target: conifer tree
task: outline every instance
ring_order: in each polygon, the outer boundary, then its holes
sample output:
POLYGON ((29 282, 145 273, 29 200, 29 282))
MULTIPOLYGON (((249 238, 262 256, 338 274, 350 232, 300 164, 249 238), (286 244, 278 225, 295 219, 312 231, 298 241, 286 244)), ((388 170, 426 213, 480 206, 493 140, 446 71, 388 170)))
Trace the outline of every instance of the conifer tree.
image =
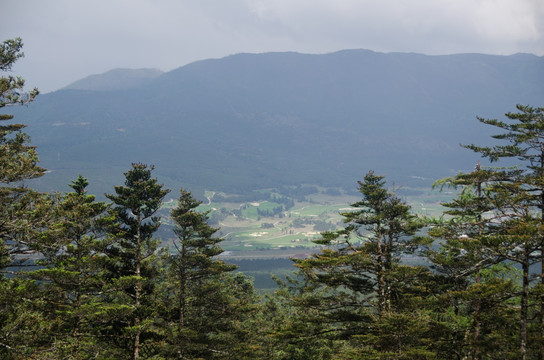
MULTIPOLYGON (((0 126, 0 169, 2 169, 0 177, 0 182, 5 183, 10 183, 26 179, 30 179, 43 175, 44 169, 37 166, 38 158, 34 147, 28 145, 29 141, 29 137, 21 131, 26 125, 21 124, 8 124, 0 126)), ((37 88, 28 93, 23 91, 25 81, 21 77, 7 76, 2 76, 0 79, 0 108, 13 105, 30 103, 38 94, 37 88)), ((17 38, 12 40, 7 40, 0 44, 0 71, 5 72, 10 71, 15 61, 24 56, 21 50, 23 45, 21 38, 17 38)), ((13 119, 13 115, 1 114, 0 121, 7 121, 13 119)))
POLYGON ((160 217, 156 215, 162 203, 163 199, 169 191, 163 188, 151 174, 154 167, 139 163, 134 163, 131 170, 125 172, 125 186, 115 186, 115 194, 105 194, 113 203, 113 210, 116 220, 110 231, 114 239, 114 244, 108 248, 108 255, 111 259, 110 270, 114 279, 114 287, 122 290, 116 294, 118 298, 112 300, 119 305, 120 314, 130 310, 130 316, 125 322, 117 323, 117 328, 112 329, 113 333, 120 332, 125 336, 129 343, 117 344, 130 349, 130 359, 139 359, 141 347, 145 340, 143 335, 152 334, 155 329, 150 315, 152 311, 151 296, 158 276, 157 261, 157 250, 159 241, 152 237, 160 225, 160 217))
MULTIPOLYGON (((305 327, 305 332, 297 331, 300 337, 311 338, 325 333, 329 339, 356 341, 361 347, 352 356, 376 356, 392 352, 402 357, 404 352, 416 352, 424 358, 429 355, 426 349, 418 348, 415 334, 397 337, 402 343, 387 341, 383 330, 388 323, 407 321, 409 317, 401 313, 402 303, 406 302, 412 289, 410 285, 415 273, 426 270, 417 268, 415 272, 408 271, 404 265, 399 264, 399 254, 411 253, 418 248, 420 238, 413 236, 424 225, 410 211, 410 207, 385 188, 384 177, 375 175, 371 170, 359 184, 359 190, 363 196, 362 200, 352 204, 353 211, 342 213, 346 227, 340 230, 322 233, 323 238, 315 242, 329 246, 319 253, 305 259, 295 261, 295 266, 300 270, 299 274, 302 279, 302 288, 295 286, 290 302, 304 309, 308 326, 304 326, 302 321, 292 325, 305 327)), ((292 331, 287 328, 281 331, 292 331)))
MULTIPOLYGON (((17 233, 24 232, 27 224, 19 220, 24 218, 28 219, 32 217, 29 213, 33 211, 34 204, 40 201, 38 194, 21 185, 21 181, 38 177, 43 175, 45 170, 37 166, 38 160, 37 153, 34 147, 29 145, 30 137, 22 131, 26 125, 8 122, 13 119, 13 115, 0 114, 0 175, 0 270, 8 265, 13 259, 13 255, 27 250, 28 246, 24 244, 18 243, 17 233)), ((22 48, 23 44, 20 38, 5 40, 0 46, 0 87, 0 108, 16 105, 26 104, 32 101, 38 94, 37 88, 28 93, 23 92, 24 82, 22 78, 4 74, 9 71, 17 60, 23 57, 22 48)))
MULTIPOLYGON (((544 223, 544 108, 537 108, 521 105, 516 105, 518 112, 505 114, 507 121, 478 118, 479 122, 496 127, 504 132, 491 137, 506 143, 493 146, 466 145, 465 147, 474 151, 493 162, 502 159, 516 159, 519 163, 519 173, 514 176, 505 177, 498 185, 505 189, 501 195, 510 202, 509 211, 517 215, 510 220, 510 230, 496 241, 505 241, 512 245, 508 256, 520 261, 524 270, 522 294, 528 294, 529 283, 527 266, 532 262, 535 256, 539 255, 540 269, 540 278, 539 285, 536 289, 539 295, 540 308, 538 312, 539 324, 539 334, 537 339, 539 359, 544 359, 544 223)), ((527 345, 522 334, 521 347, 522 356, 526 356, 527 345)), ((525 296, 522 296, 522 310, 525 303, 525 296)), ((523 324, 522 314, 522 331, 528 326, 523 324)))
POLYGON ((99 295, 106 281, 102 263, 107 242, 102 238, 102 231, 111 220, 106 214, 107 205, 103 202, 95 202, 95 196, 86 194, 87 180, 79 174, 78 178, 69 185, 74 191, 59 198, 52 210, 54 214, 54 220, 41 234, 41 242, 47 242, 49 249, 38 263, 42 268, 34 271, 29 275, 41 282, 45 288, 44 297, 44 312, 55 326, 51 329, 49 335, 54 341, 50 348, 51 355, 60 358, 93 358, 104 353, 97 338, 101 323, 96 315, 104 309, 99 295))
POLYGON ((439 248, 430 250, 427 254, 433 268, 441 278, 442 290, 434 295, 442 299, 434 310, 437 318, 444 319, 443 314, 449 314, 449 321, 439 321, 443 329, 437 342, 445 344, 442 353, 452 353, 461 358, 480 359, 500 350, 504 354, 513 349, 512 342, 504 341, 499 348, 493 339, 497 337, 507 338, 506 333, 518 326, 510 321, 512 309, 507 303, 516 293, 516 287, 512 278, 512 271, 504 262, 512 249, 506 243, 495 241, 498 237, 502 237, 513 212, 507 209, 508 202, 503 189, 497 187, 497 181, 505 179, 506 175, 514 176, 515 171, 506 172, 495 169, 482 169, 479 163, 473 172, 441 180, 437 184, 450 186, 461 191, 452 201, 441 204, 447 208, 440 220, 435 222, 428 232, 432 237, 439 240, 439 248))
MULTIPOLYGON (((25 125, 11 122, 13 115, 0 114, 0 290, 0 359, 24 358, 32 351, 31 346, 44 342, 44 336, 47 332, 48 323, 40 321, 41 315, 39 310, 40 302, 38 293, 39 289, 34 282, 17 278, 6 278, 6 274, 15 275, 25 263, 24 258, 34 251, 29 234, 48 222, 46 218, 50 204, 49 197, 38 193, 23 186, 22 181, 42 176, 45 170, 37 166, 38 160, 37 153, 34 147, 29 145, 30 137, 22 131, 25 125)), ((32 101, 38 94, 37 88, 27 93, 23 91, 24 81, 21 77, 12 76, 7 74, 17 60, 23 56, 22 49, 23 44, 20 38, 3 41, 0 45, 0 109, 11 106, 26 104, 32 101)))
POLYGON ((168 325, 168 344, 164 349, 164 353, 167 357, 188 358, 243 358, 244 343, 249 343, 249 335, 239 324, 254 311, 255 296, 252 284, 240 275, 233 276, 229 273, 237 267, 217 258, 223 251, 219 244, 223 239, 214 235, 218 230, 207 223, 209 211, 199 212, 196 208, 201 204, 187 191, 181 189, 178 204, 171 212, 171 218, 174 224, 174 232, 178 238, 173 239, 173 252, 168 258, 168 273, 165 292, 165 310, 168 315, 165 319, 168 325))

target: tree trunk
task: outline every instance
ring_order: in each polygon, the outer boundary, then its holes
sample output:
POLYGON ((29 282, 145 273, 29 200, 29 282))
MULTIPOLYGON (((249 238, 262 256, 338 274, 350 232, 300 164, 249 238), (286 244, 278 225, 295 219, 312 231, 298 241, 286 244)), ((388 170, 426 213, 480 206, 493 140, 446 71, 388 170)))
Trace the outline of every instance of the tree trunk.
MULTIPOLYGON (((474 324, 474 331, 472 345, 472 360, 478 360, 480 359, 478 346, 478 342, 480 337, 481 329, 481 324, 480 315, 481 307, 481 303, 480 299, 477 299, 476 302, 473 318, 474 324)), ((476 282, 479 283, 480 281, 480 277, 478 274, 476 282)))
MULTIPOLYGON (((472 345, 472 360, 480 360, 478 345, 479 339, 480 341, 481 325, 480 313, 481 311, 481 302, 479 298, 477 298, 473 317, 474 325, 474 331, 472 345)), ((477 215, 478 225, 478 235, 482 235, 483 231, 482 226, 482 217, 480 211, 478 211, 478 217, 477 215)), ((477 184, 477 193, 478 201, 481 201, 482 197, 482 183, 479 181, 477 184)), ((481 284, 481 279, 479 271, 476 277, 476 284, 481 284)), ((481 166, 479 160, 476 167, 476 171, 481 171, 481 166)))
POLYGON ((136 313, 135 322, 136 332, 134 337, 133 350, 133 359, 135 360, 139 358, 140 336, 140 329, 138 328, 140 324, 139 310, 140 310, 141 283, 140 279, 141 271, 141 231, 142 221, 141 216, 142 215, 138 214, 138 223, 136 240, 137 244, 135 258, 135 275, 137 278, 135 284, 135 305, 136 313))
POLYGON ((180 256, 180 271, 179 275, 180 275, 179 279, 180 283, 179 308, 179 331, 184 327, 184 321, 186 294, 186 287, 187 283, 186 274, 185 262, 186 256, 186 247, 184 242, 182 242, 182 246, 180 256))
POLYGON ((521 298, 520 321, 520 354, 522 360, 526 360, 527 352, 527 340, 528 336, 527 334, 528 312, 529 281, 529 262, 528 258, 527 249, 525 251, 525 257, 522 264, 523 275, 522 290, 521 298))
POLYGON ((393 239, 392 235, 389 235, 385 252, 384 256, 385 256, 384 270, 385 276, 384 283, 385 281, 385 290, 384 294, 385 300, 385 310, 387 313, 391 313, 391 292, 392 270, 392 257, 393 239))
POLYGON ((376 232, 377 248, 377 264, 376 269, 377 267, 378 293, 378 307, 380 318, 386 310, 385 297, 385 289, 384 266, 384 261, 382 245, 382 236, 380 233, 380 227, 379 224, 376 232))

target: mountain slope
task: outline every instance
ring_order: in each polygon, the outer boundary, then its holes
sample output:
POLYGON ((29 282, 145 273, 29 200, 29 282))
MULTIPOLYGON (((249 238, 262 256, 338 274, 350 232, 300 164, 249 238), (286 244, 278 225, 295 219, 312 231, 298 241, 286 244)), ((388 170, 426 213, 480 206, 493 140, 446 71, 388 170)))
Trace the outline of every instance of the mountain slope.
POLYGON ((141 87, 146 85, 152 80, 161 75, 163 72, 157 69, 114 69, 103 74, 91 75, 75 82, 65 87, 66 90, 94 90, 101 91, 122 90, 141 87))
POLYGON ((109 188, 121 179, 121 171, 137 161, 155 164, 159 176, 171 187, 183 186, 195 190, 203 189, 237 191, 283 185, 307 183, 354 188, 356 181, 371 168, 399 184, 407 184, 415 178, 439 178, 472 167, 477 157, 459 147, 459 143, 487 143, 491 130, 477 122, 476 116, 499 117, 519 103, 539 106, 544 96, 544 58, 525 54, 502 56, 471 54, 440 56, 398 53, 383 54, 365 50, 348 50, 330 54, 312 55, 293 53, 241 54, 219 59, 199 61, 158 76, 142 87, 104 91, 66 89, 42 96, 28 108, 17 110, 17 120, 30 124, 28 130, 38 148, 44 166, 53 171, 44 183, 66 183, 79 173, 90 177, 99 191, 109 188))

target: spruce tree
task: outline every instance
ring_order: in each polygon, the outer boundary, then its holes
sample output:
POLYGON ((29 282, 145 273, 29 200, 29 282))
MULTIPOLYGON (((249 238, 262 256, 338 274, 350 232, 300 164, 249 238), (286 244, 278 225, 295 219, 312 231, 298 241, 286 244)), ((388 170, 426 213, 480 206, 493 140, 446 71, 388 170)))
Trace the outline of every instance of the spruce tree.
POLYGON ((117 345, 130 349, 130 358, 139 359, 142 344, 145 344, 146 336, 153 337, 153 332, 157 330, 150 315, 153 311, 152 296, 159 270, 157 266, 157 249, 160 242, 152 237, 160 225, 160 217, 156 215, 162 203, 163 199, 169 191, 163 188, 151 174, 154 167, 139 163, 134 163, 131 170, 124 173, 126 178, 124 186, 115 186, 115 194, 105 194, 113 203, 113 214, 115 218, 115 222, 110 231, 114 241, 113 245, 108 248, 108 255, 111 260, 109 265, 114 279, 114 288, 122 289, 111 299, 114 303, 119 304, 119 313, 130 312, 128 318, 116 323, 112 330, 114 335, 125 336, 126 342, 117 345))
POLYGON ((200 212, 196 209, 201 203, 192 197, 190 192, 181 189, 178 204, 171 212, 170 217, 173 222, 176 238, 172 240, 172 252, 168 257, 168 274, 166 279, 165 300, 165 319, 169 333, 163 352, 166 357, 189 358, 232 358, 238 356, 241 360, 244 349, 243 343, 249 343, 249 335, 238 325, 253 312, 255 297, 252 284, 239 275, 233 277, 230 273, 237 267, 217 258, 224 251, 220 246, 222 238, 214 236, 218 230, 207 223, 209 211, 200 212))
MULTIPOLYGON (((21 181, 41 177, 46 170, 37 166, 38 159, 35 147, 29 145, 30 137, 22 131, 26 125, 22 124, 10 123, 14 115, 0 114, 0 162, 0 270, 6 267, 13 259, 13 255, 28 251, 28 244, 18 242, 21 238, 16 235, 25 231, 27 224, 19 219, 30 219, 35 204, 40 201, 39 194, 24 187, 21 181)), ((5 40, 0 46, 0 87, 0 108, 30 103, 38 94, 37 88, 27 93, 23 91, 25 81, 20 77, 16 77, 6 74, 12 67, 17 60, 23 57, 22 48, 23 44, 20 38, 5 40)))
POLYGON ((396 338, 402 343, 394 343, 388 340, 384 329, 395 322, 407 321, 412 315, 403 313, 415 310, 405 308, 404 303, 415 289, 411 287, 415 273, 427 271, 421 267, 412 271, 399 263, 401 254, 413 253, 420 245, 418 237, 414 236, 423 225, 410 211, 410 207, 385 187, 384 177, 376 175, 371 171, 358 183, 363 199, 351 205, 354 210, 342 213, 346 227, 340 230, 322 233, 323 238, 315 242, 328 246, 324 250, 305 259, 295 261, 295 266, 299 269, 300 285, 294 286, 291 295, 291 303, 302 308, 301 321, 292 324, 295 328, 286 327, 281 332, 299 333, 294 338, 312 338, 323 335, 334 341, 342 340, 360 346, 351 356, 365 356, 369 358, 392 353, 402 357, 404 352, 416 352, 424 358, 429 356, 429 351, 419 347, 418 335, 408 333, 396 338))
POLYGON ((440 180, 437 185, 454 187, 459 192, 456 198, 442 204, 446 209, 440 219, 434 222, 427 233, 437 240, 437 246, 427 253, 427 257, 438 276, 441 290, 436 292, 435 296, 441 299, 432 309, 435 313, 435 318, 441 330, 436 341, 442 354, 450 353, 462 358, 480 359, 495 353, 507 353, 515 349, 507 334, 518 327, 518 323, 512 322, 513 307, 509 304, 517 293, 512 274, 516 272, 504 262, 512 250, 507 242, 495 240, 503 238, 513 212, 506 207, 511 203, 503 188, 497 187, 497 181, 505 179, 506 175, 513 176, 514 172, 507 172, 494 169, 482 169, 479 162, 474 171, 469 173, 462 173, 452 178, 440 180), (505 340, 499 346, 495 342, 496 337, 501 337, 505 340), (448 314, 447 321, 443 314, 448 314))
POLYGON ((49 249, 38 263, 42 268, 28 274, 33 278, 39 280, 44 288, 44 313, 54 325, 49 334, 53 340, 50 353, 58 358, 94 358, 103 354, 98 335, 101 325, 97 314, 103 311, 104 306, 99 295, 105 285, 106 279, 102 264, 107 243, 103 236, 103 230, 111 221, 111 217, 106 216, 107 205, 103 202, 95 202, 95 196, 86 194, 87 179, 80 176, 69 185, 74 191, 61 196, 53 208, 54 220, 41 234, 41 242, 47 242, 49 249))
MULTIPOLYGON (((40 176, 44 174, 44 169, 37 166, 38 158, 34 147, 28 145, 30 139, 26 134, 21 131, 26 125, 20 124, 7 124, 0 126, 0 175, 0 182, 5 183, 11 183, 40 176)), ((21 77, 7 76, 0 76, 0 109, 7 106, 27 104, 32 101, 38 94, 37 88, 28 93, 23 91, 25 81, 21 77)), ((5 72, 10 71, 15 62, 24 55, 21 50, 23 45, 21 38, 15 38, 17 39, 7 40, 0 44, 0 71, 5 72)), ((13 115, 1 114, 0 121, 8 121, 13 119, 13 115)))
MULTIPOLYGON (((20 271, 22 265, 28 265, 24 258, 28 257, 35 251, 31 234, 37 229, 47 224, 47 216, 51 203, 49 197, 26 188, 22 181, 42 176, 45 170, 37 165, 38 161, 36 149, 30 145, 30 137, 22 131, 26 125, 12 122, 14 115, 0 114, 0 295, 0 357, 4 359, 23 358, 31 354, 34 346, 44 343, 49 324, 41 321, 39 289, 33 281, 12 277, 20 271)), ((20 77, 16 77, 8 74, 15 62, 23 56, 22 50, 23 44, 20 38, 3 41, 0 45, 0 109, 10 106, 28 104, 38 95, 37 89, 27 92, 23 92, 24 80, 20 77)))
MULTIPOLYGON (((537 255, 540 263, 540 277, 539 286, 535 288, 539 298, 540 308, 538 312, 539 332, 537 339, 539 359, 544 359, 544 233, 544 172, 544 108, 535 108, 530 106, 516 105, 518 112, 507 113, 505 121, 494 119, 477 118, 481 123, 496 127, 504 132, 491 137, 505 142, 499 145, 489 146, 466 145, 465 147, 474 151, 493 162, 503 159, 517 159, 519 172, 514 176, 507 176, 496 184, 504 189, 502 195, 510 204, 507 210, 515 214, 510 221, 510 230, 497 240, 511 244, 511 251, 504 254, 521 264, 524 272, 522 294, 529 294, 529 277, 528 267, 537 255)), ((522 357, 526 356, 527 346, 523 333, 520 348, 522 357)), ((522 309, 525 308, 526 295, 522 295, 522 309)), ((522 316, 522 332, 527 328, 522 316)))

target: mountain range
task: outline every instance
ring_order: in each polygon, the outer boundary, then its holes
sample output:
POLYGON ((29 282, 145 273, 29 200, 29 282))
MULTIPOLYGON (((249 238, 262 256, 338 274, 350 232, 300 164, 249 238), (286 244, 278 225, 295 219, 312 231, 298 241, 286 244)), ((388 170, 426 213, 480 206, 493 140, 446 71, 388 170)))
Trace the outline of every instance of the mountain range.
POLYGON ((346 50, 328 54, 273 53, 232 55, 224 58, 198 61, 165 73, 150 69, 119 69, 80 80, 60 90, 40 96, 29 106, 12 109, 17 121, 28 124, 27 130, 38 149, 42 165, 51 172, 36 182, 41 189, 67 191, 66 184, 80 173, 90 179, 90 190, 98 193, 109 192, 124 180, 122 172, 128 170, 132 161, 155 165, 158 179, 173 189, 182 187, 198 193, 207 190, 243 193, 248 190, 305 184, 352 189, 369 169, 384 175, 397 185, 428 186, 430 180, 452 175, 461 170, 472 169, 479 156, 459 147, 460 143, 488 144, 494 130, 479 123, 475 117, 501 118, 505 112, 515 111, 515 104, 544 106, 544 57, 527 54, 505 56, 470 54, 432 56, 410 53, 382 53, 365 50, 346 50))

